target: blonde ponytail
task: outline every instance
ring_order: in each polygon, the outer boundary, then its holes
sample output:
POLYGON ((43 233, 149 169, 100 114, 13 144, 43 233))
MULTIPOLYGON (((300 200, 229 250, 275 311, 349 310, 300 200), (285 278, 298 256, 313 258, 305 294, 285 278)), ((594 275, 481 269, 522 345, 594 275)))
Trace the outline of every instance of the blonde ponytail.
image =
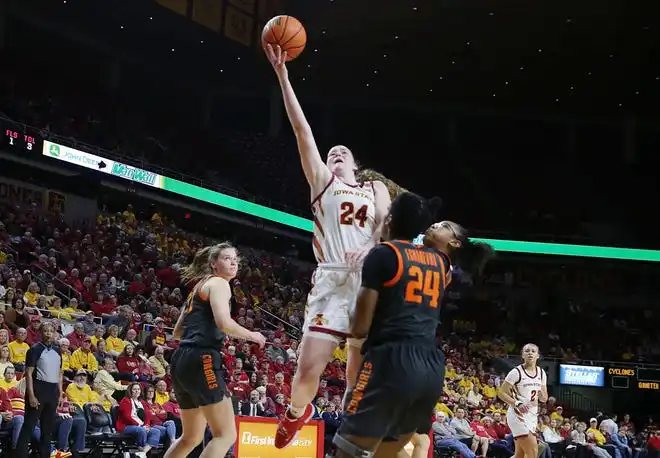
POLYGON ((223 242, 218 244, 205 247, 197 251, 190 265, 181 268, 181 279, 184 284, 197 283, 205 277, 213 274, 213 270, 211 266, 211 262, 216 260, 217 258, 224 249, 233 248, 235 247, 229 242, 223 242))
POLYGON ((363 183, 369 181, 380 181, 384 183, 388 190, 391 198, 392 199, 405 192, 407 192, 407 190, 396 183, 379 172, 372 169, 361 169, 356 173, 356 178, 359 183, 363 183))

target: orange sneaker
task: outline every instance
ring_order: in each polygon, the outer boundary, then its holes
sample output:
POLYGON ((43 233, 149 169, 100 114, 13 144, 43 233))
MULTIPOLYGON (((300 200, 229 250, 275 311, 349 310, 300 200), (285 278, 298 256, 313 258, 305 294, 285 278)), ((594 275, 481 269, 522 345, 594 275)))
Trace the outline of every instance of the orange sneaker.
POLYGON ((290 414, 289 408, 286 412, 279 420, 274 442, 275 447, 281 449, 286 447, 291 444, 302 427, 310 421, 314 414, 314 408, 312 404, 308 404, 305 409, 304 413, 298 418, 293 418, 290 414))

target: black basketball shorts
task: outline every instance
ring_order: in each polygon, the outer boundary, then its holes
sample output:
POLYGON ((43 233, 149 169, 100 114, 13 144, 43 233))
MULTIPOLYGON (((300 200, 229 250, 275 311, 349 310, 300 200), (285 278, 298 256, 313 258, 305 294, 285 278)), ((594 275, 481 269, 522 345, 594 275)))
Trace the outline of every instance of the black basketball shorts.
POLYGON ((445 373, 444 356, 440 350, 434 347, 408 343, 393 342, 368 350, 364 357, 355 387, 347 398, 344 408, 345 417, 338 433, 343 436, 376 437, 392 440, 404 435, 419 431, 428 431, 435 406, 442 393, 445 373))
POLYGON ((171 362, 171 369, 172 385, 181 409, 191 409, 214 404, 219 402, 229 395, 223 376, 222 367, 223 363, 221 354, 215 349, 192 347, 179 347, 173 354, 171 362))

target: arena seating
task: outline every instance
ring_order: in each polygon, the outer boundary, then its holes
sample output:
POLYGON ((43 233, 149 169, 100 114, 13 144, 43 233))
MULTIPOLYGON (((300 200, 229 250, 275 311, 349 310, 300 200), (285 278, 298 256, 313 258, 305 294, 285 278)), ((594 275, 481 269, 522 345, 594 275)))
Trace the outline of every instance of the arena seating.
MULTIPOLYGON (((120 213, 99 214, 96 229, 87 234, 66 228, 47 226, 40 215, 20 213, 16 218, 8 216, 17 209, 4 205, 0 212, 0 283, 5 322, 2 326, 14 335, 20 322, 36 327, 40 319, 54 319, 62 336, 73 332, 73 324, 83 322, 91 338, 105 338, 106 346, 120 350, 113 355, 119 367, 126 367, 126 354, 120 354, 126 340, 119 344, 107 333, 109 325, 118 324, 121 340, 129 330, 137 331, 138 348, 151 358, 158 346, 152 341, 163 337, 154 324, 163 321, 166 332, 176 318, 183 296, 177 272, 179 264, 207 241, 196 236, 184 233, 177 239, 160 238, 158 229, 167 219, 159 213, 145 220, 137 218, 131 207, 120 213), (128 255, 131 260, 127 265, 118 258, 104 257, 114 237, 112 228, 118 226, 126 234, 128 247, 120 254, 128 255), (23 300, 26 307, 22 321, 13 310, 17 301, 23 300), (151 250, 144 248, 144 234, 151 234, 145 239, 157 249, 158 258, 154 258, 151 250), (105 326, 103 337, 94 335, 95 325, 101 321, 105 326), (87 253, 76 252, 71 248, 87 245, 87 253), (87 324, 85 317, 90 310, 95 324, 87 324)), ((227 376, 230 388, 240 403, 247 401, 253 389, 265 387, 264 415, 276 416, 283 411, 291 377, 295 369, 296 349, 311 267, 282 263, 280 257, 241 246, 246 263, 234 285, 236 302, 233 312, 239 322, 249 328, 263 330, 271 343, 264 351, 230 338, 225 349, 227 376), (284 383, 280 386, 275 384, 276 373, 284 374, 284 383), (299 280, 286 284, 280 279, 293 276, 299 280)), ((504 413, 503 406, 495 397, 495 388, 502 379, 502 374, 493 372, 488 363, 491 357, 516 352, 516 343, 493 333, 471 314, 469 305, 466 310, 451 319, 452 329, 439 342, 445 349, 449 366, 444 397, 436 408, 451 417, 458 406, 464 407, 473 415, 504 413)), ((326 412, 341 408, 339 401, 343 393, 345 350, 337 349, 335 361, 329 364, 316 402, 319 419, 326 412)), ((161 380, 169 382, 167 373, 157 377, 152 369, 139 369, 140 380, 146 385, 154 385, 161 380)), ((102 437, 122 449, 131 441, 109 433, 102 437)), ((88 445, 95 450, 103 442, 90 431, 88 445)), ((495 285, 504 273, 492 272, 486 284, 495 285)), ((158 342, 168 350, 177 346, 167 335, 166 339, 158 342)), ((567 359, 579 357, 576 349, 556 355, 567 359)), ((131 374, 114 373, 124 384, 131 374)), ((453 302, 463 301, 459 294, 452 297, 453 302)), ((552 418, 562 417, 555 411, 552 418)))

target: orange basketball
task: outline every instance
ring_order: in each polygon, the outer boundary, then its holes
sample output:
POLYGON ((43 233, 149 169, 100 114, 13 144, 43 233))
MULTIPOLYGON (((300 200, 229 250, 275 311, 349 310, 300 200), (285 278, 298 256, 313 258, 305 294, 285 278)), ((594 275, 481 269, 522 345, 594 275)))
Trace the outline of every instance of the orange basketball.
POLYGON ((301 22, 292 16, 281 15, 273 18, 265 25, 262 34, 262 44, 265 50, 266 44, 271 44, 272 46, 279 45, 283 51, 287 51, 287 61, 293 60, 302 52, 306 45, 307 35, 304 27, 301 22))

